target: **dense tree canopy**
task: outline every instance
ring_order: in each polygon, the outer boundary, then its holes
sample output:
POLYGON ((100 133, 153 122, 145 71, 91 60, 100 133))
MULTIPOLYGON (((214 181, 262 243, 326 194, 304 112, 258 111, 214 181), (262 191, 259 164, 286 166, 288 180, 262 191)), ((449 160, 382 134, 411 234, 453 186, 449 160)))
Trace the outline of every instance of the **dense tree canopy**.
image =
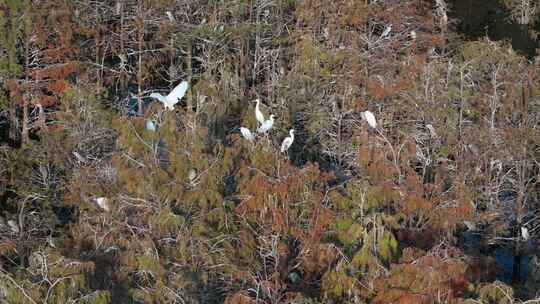
MULTIPOLYGON (((539 210, 540 204, 540 58, 516 52, 508 41, 467 40, 458 32, 459 21, 449 17, 453 2, 414 0, 281 0, 175 1, 0 0, 0 303, 515 303, 540 300, 539 210), (250 142, 241 136, 240 126, 256 133, 255 102, 258 98, 264 116, 276 115, 272 130, 250 142), (155 92, 166 94, 183 80, 189 82, 189 90, 171 112, 149 94, 155 92), (294 142, 285 154, 279 148, 291 129, 295 130, 294 142), (366 109, 374 113, 378 125, 372 129, 361 115, 366 109)), ((532 39, 538 37, 533 26, 539 11, 530 1, 503 1, 509 15, 532 39)))

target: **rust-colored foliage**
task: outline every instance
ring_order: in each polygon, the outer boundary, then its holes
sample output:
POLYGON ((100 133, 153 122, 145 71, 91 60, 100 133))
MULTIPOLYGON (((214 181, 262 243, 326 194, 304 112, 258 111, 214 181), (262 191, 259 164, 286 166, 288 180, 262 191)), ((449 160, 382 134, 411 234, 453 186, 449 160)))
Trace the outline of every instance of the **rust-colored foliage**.
POLYGON ((224 303, 227 304, 250 304, 254 302, 247 296, 240 292, 238 292, 226 298, 224 303))
POLYGON ((468 284, 465 278, 467 267, 465 263, 461 260, 462 254, 457 249, 437 247, 430 251, 427 255, 418 257, 411 262, 411 255, 407 253, 407 256, 402 263, 391 266, 389 276, 377 280, 376 287, 378 292, 373 303, 409 303, 413 300, 421 301, 417 303, 429 303, 436 301, 448 302, 454 300, 465 291, 468 284))

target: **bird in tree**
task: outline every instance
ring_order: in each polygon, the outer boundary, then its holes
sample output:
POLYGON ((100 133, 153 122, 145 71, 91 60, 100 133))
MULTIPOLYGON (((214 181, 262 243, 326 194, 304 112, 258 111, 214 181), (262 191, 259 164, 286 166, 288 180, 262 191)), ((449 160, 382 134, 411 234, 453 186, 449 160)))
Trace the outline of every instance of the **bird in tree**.
POLYGON ((166 96, 164 96, 159 93, 154 93, 150 94, 150 97, 157 99, 161 102, 162 102, 165 108, 169 110, 173 110, 176 103, 177 103, 183 98, 189 87, 188 82, 184 81, 183 81, 178 85, 166 96))
POLYGON ((18 224, 13 220, 8 220, 7 223, 13 233, 19 233, 20 229, 18 224))
POLYGON ((241 133, 244 138, 249 141, 252 142, 254 141, 255 137, 250 130, 244 127, 241 127, 240 130, 241 133))
POLYGON ((108 203, 108 199, 105 197, 99 197, 95 198, 96 203, 99 207, 105 211, 110 211, 110 208, 108 203))
POLYGON ((155 132, 156 130, 156 122, 153 120, 148 119, 147 121, 146 119, 146 124, 145 126, 147 130, 155 132))
POLYGON ((274 122, 274 117, 276 117, 272 114, 271 114, 269 119, 264 121, 261 125, 258 130, 258 133, 263 133, 263 134, 269 131, 273 126, 274 122))
POLYGON ((281 151, 282 153, 288 150, 292 144, 294 140, 294 129, 291 129, 289 132, 290 136, 285 138, 282 143, 281 146, 281 151))
POLYGON ((260 110, 260 100, 258 99, 256 99, 255 114, 255 116, 257 120, 261 125, 265 123, 265 119, 263 114, 260 110))
POLYGON ((362 119, 366 120, 370 126, 370 127, 375 128, 377 127, 377 123, 375 117, 373 113, 369 111, 363 111, 365 112, 361 112, 361 115, 362 119))
POLYGON ((381 36, 381 38, 383 38, 387 36, 389 36, 387 35, 391 32, 392 28, 392 25, 391 24, 387 26, 383 32, 381 36))
POLYGON ((521 226, 521 232, 523 240, 526 241, 530 238, 529 232, 527 227, 523 226, 521 226))

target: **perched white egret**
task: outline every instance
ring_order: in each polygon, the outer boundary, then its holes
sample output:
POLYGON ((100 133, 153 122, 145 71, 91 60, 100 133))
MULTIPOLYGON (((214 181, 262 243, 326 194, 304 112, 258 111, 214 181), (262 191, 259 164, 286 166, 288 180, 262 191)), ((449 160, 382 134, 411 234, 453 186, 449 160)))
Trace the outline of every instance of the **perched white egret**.
POLYGON ((50 246, 54 248, 56 248, 56 243, 53 237, 51 236, 53 235, 49 235, 47 238, 47 241, 50 246))
POLYGON ((172 12, 170 11, 166 11, 166 14, 170 22, 173 23, 175 22, 175 18, 172 12))
POLYGON ((241 127, 240 130, 241 133, 244 138, 251 142, 253 142, 255 138, 255 137, 250 130, 244 127, 241 127))
POLYGON ((392 26, 391 24, 387 26, 383 32, 381 36, 381 38, 383 38, 387 36, 391 31, 392 30, 392 26))
POLYGON ((365 112, 361 112, 361 115, 362 119, 366 120, 370 126, 370 127, 375 128, 377 127, 377 123, 375 117, 373 113, 369 111, 363 111, 365 112))
POLYGON ((99 198, 95 198, 95 200, 98 206, 103 209, 103 210, 108 211, 110 210, 108 202, 108 199, 105 197, 97 197, 99 198))
POLYGON ((294 129, 291 129, 289 132, 290 136, 285 138, 282 143, 281 146, 281 151, 282 153, 288 150, 292 144, 294 140, 294 129))
POLYGON ((256 99, 255 114, 257 120, 260 124, 264 124, 265 123, 265 119, 263 114, 260 110, 260 100, 258 99, 256 99))
POLYGON ((8 220, 7 223, 8 225, 11 229, 13 233, 19 233, 20 229, 17 223, 13 220, 8 220))
POLYGON ((269 119, 263 122, 259 128, 258 131, 260 133, 265 133, 269 131, 272 127, 274 123, 274 116, 275 115, 271 114, 269 119))
POLYGON ((146 120, 146 126, 145 126, 147 130, 156 132, 156 123, 152 120, 146 120))
POLYGON ((72 152, 72 153, 75 157, 79 163, 86 163, 87 159, 77 152, 75 151, 72 152))
POLYGON ((410 32, 410 36, 414 41, 416 39, 417 35, 415 31, 414 30, 410 32))
POLYGON ((187 91, 189 86, 187 81, 183 81, 178 85, 166 96, 164 96, 158 93, 154 93, 150 94, 150 97, 153 98, 157 99, 161 102, 162 102, 165 108, 169 110, 173 110, 174 109, 174 105, 180 101, 183 97, 187 91))
POLYGON ((437 133, 436 133, 434 128, 431 124, 427 124, 426 127, 429 130, 431 138, 432 137, 437 137, 437 133))
POLYGON ((188 174, 188 178, 191 183, 196 179, 197 175, 197 174, 196 170, 192 168, 192 169, 189 170, 188 174))
POLYGON ((524 226, 521 226, 521 233, 523 240, 527 241, 530 237, 528 229, 524 226))

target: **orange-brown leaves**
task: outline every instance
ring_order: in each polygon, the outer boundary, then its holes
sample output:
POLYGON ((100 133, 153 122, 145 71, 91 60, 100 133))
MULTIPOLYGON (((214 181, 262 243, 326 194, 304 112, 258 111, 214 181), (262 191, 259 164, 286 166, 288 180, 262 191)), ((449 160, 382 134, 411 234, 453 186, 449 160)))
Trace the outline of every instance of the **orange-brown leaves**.
POLYGON ((255 303, 250 298, 241 292, 236 292, 236 293, 226 298, 224 303, 227 304, 248 304, 255 303))
POLYGON ((375 303, 407 303, 414 299, 423 303, 428 300, 426 303, 431 303, 433 295, 438 295, 440 301, 445 302, 451 301, 463 291, 463 287, 467 285, 464 275, 467 269, 466 265, 460 258, 461 253, 451 248, 446 249, 436 248, 430 252, 430 254, 419 258, 410 263, 404 263, 396 265, 392 265, 389 276, 377 280, 376 285, 378 293, 374 300, 375 303))

